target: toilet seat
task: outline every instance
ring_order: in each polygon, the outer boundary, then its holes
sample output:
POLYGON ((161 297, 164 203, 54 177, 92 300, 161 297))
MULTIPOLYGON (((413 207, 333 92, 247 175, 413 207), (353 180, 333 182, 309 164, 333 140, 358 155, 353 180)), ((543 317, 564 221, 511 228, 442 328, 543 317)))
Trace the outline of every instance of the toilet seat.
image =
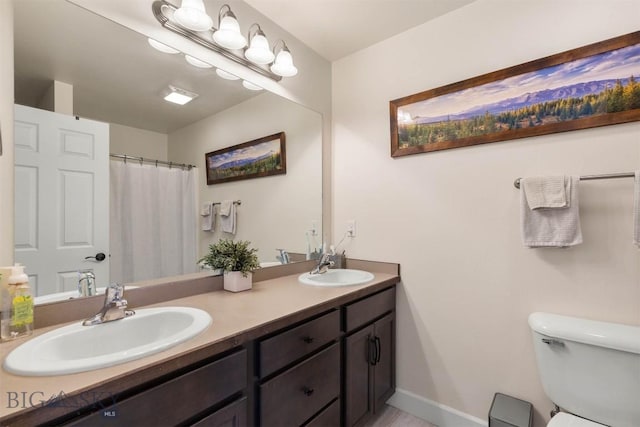
POLYGON ((582 418, 576 416, 568 413, 560 412, 554 416, 547 425, 547 427, 606 427, 602 424, 596 423, 592 421, 582 418))

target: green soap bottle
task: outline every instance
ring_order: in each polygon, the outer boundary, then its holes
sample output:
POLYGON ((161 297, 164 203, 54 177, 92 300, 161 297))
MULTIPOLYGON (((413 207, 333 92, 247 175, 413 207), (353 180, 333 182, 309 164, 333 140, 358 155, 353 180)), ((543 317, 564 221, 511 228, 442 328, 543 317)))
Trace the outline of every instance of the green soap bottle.
POLYGON ((2 340, 8 340, 31 335, 33 331, 33 322, 34 318, 33 311, 34 303, 29 284, 28 276, 24 272, 24 266, 17 264, 12 268, 12 274, 9 278, 8 283, 8 294, 3 295, 9 299, 3 303, 8 310, 3 311, 2 326, 2 340))

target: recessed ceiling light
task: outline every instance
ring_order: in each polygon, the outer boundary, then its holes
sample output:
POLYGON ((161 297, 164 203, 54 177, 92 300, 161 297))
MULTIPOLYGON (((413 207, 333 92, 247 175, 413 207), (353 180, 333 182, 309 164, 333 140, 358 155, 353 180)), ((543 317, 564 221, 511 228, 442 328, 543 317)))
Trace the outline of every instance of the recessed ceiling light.
POLYGON ((181 105, 183 105, 198 97, 198 94, 181 89, 173 86, 169 86, 171 92, 163 98, 167 101, 181 105))
POLYGON ((176 54, 180 52, 180 51, 166 45, 151 38, 148 38, 148 43, 155 49, 164 53, 172 54, 176 54))
POLYGON ((237 80, 240 78, 228 72, 218 68, 217 70, 216 68, 216 74, 220 77, 224 79, 231 80, 237 80))
POLYGON ((243 80, 242 85, 247 89, 257 91, 262 90, 263 88, 259 86, 245 80, 243 80))
POLYGON ((201 68, 212 68, 212 65, 209 64, 196 58, 189 55, 185 55, 185 58, 188 63, 196 67, 201 68))

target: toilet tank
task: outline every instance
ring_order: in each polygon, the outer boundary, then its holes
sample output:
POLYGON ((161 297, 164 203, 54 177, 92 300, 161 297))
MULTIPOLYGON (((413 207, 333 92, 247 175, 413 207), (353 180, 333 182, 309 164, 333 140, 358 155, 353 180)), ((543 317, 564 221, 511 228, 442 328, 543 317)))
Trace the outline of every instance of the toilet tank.
POLYGON ((534 347, 540 377, 545 393, 553 402, 564 410, 599 423, 617 427, 640 427, 640 326, 633 326, 595 321, 545 313, 534 313, 529 316, 529 325, 532 331, 534 347))

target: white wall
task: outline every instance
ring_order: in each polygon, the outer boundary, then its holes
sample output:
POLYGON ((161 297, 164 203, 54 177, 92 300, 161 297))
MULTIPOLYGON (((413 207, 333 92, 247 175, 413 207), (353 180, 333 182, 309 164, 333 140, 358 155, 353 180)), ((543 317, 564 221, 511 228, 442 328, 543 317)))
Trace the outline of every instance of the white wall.
POLYGON ((494 392, 503 392, 534 402, 538 427, 552 408, 539 383, 527 321, 530 312, 541 311, 640 325, 640 252, 632 243, 632 180, 591 181, 580 184, 583 245, 565 250, 522 248, 519 227, 519 194, 512 184, 516 177, 549 174, 591 174, 640 170, 640 122, 396 158, 390 158, 389 101, 394 99, 638 30, 639 2, 632 0, 541 0, 533 2, 502 0, 481 0, 333 63, 332 80, 334 241, 342 236, 348 219, 357 219, 358 235, 347 248, 347 254, 356 258, 401 262, 402 282, 398 296, 397 386, 402 390, 452 408, 485 420, 494 392))
POLYGON ((110 153, 127 155, 147 158, 157 160, 168 160, 168 135, 147 130, 111 123, 109 128, 110 132, 110 153))
MULTIPOLYGON (((198 165, 200 188, 199 197, 200 201, 242 200, 237 210, 238 227, 235 239, 252 241, 252 247, 257 247, 260 261, 275 261, 276 248, 283 248, 293 252, 304 252, 306 248, 305 231, 309 230, 313 220, 321 227, 322 200, 321 195, 322 187, 322 122, 319 114, 275 95, 265 93, 175 132, 169 134, 169 159, 174 162, 198 165), (286 174, 210 185, 206 185, 205 153, 271 135, 282 131, 286 134, 286 174)), ((199 231, 200 246, 199 255, 204 255, 208 250, 208 245, 221 238, 229 238, 233 236, 220 232, 220 216, 216 217, 216 233, 199 231)))
POLYGON ((13 6, 11 1, 0 1, 0 128, 2 135, 2 143, 3 153, 0 157, 0 265, 13 265, 14 256, 13 251, 14 242, 13 219, 14 181, 13 126, 14 116, 13 109, 14 97, 13 22, 13 6))

